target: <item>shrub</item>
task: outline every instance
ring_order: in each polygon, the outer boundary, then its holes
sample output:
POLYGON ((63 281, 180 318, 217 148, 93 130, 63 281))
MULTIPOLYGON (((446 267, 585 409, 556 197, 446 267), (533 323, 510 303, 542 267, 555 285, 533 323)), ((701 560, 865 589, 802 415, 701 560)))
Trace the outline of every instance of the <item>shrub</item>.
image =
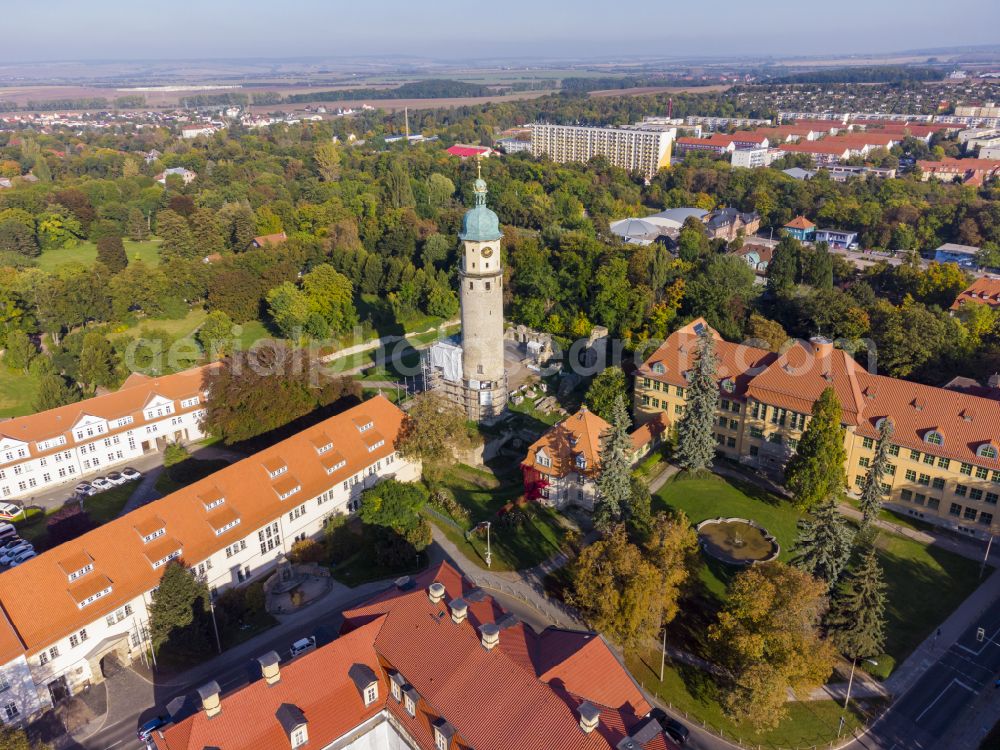
POLYGON ((860 661, 858 665, 873 677, 881 681, 886 680, 894 670, 895 666, 895 661, 893 657, 887 654, 881 654, 870 661, 866 660, 860 661), (876 665, 871 663, 876 661, 876 665))
POLYGON ((529 519, 528 514, 524 509, 516 508, 500 516, 498 524, 501 528, 508 529, 517 529, 525 525, 529 519))
POLYGON ((311 539, 305 539, 294 543, 288 555, 289 559, 294 563, 306 563, 325 564, 329 562, 329 551, 327 547, 311 539))
POLYGON ((452 492, 446 488, 438 488, 431 493, 430 502, 433 507, 449 516, 458 523, 467 526, 471 523, 471 515, 467 508, 460 504, 455 498, 452 492))
POLYGON ((178 464, 190 458, 190 454, 186 447, 179 443, 170 443, 165 447, 163 462, 164 467, 169 468, 178 464))

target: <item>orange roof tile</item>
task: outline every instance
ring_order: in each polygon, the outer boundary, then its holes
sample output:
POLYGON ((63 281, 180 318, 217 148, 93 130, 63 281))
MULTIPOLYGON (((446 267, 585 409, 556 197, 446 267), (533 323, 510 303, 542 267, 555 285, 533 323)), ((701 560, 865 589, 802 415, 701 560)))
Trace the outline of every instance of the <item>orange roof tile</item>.
POLYGON ((805 230, 815 228, 816 225, 803 216, 799 215, 784 225, 784 227, 805 230))
MULTIPOLYGON (((290 503, 279 500, 269 482, 261 481, 259 465, 279 455, 289 459, 302 488, 301 497, 315 497, 330 487, 331 481, 310 440, 321 432, 338 435, 338 448, 349 464, 343 471, 357 472, 392 453, 404 413, 382 396, 378 396, 172 494, 144 506, 42 554, 0 576, 0 603, 30 654, 35 652, 157 586, 162 572, 153 568, 145 555, 145 545, 135 529, 159 524, 156 518, 165 521, 169 534, 183 546, 185 561, 195 564, 221 549, 233 535, 244 536, 285 513, 290 503), (82 585, 92 577, 107 576, 113 583, 113 592, 81 610, 72 596, 67 596, 67 575, 58 563, 84 551, 93 558, 95 570, 79 579, 82 585), (360 413, 375 424, 381 433, 392 438, 371 454, 351 421, 360 413), (219 508, 207 513, 202 495, 223 493, 227 501, 219 508), (241 525, 219 537, 213 531, 238 518, 241 525)), ((0 651, 0 664, 9 655, 0 651)))
POLYGON ((529 448, 523 465, 533 467, 542 473, 554 476, 564 476, 574 471, 583 474, 594 476, 599 472, 599 456, 601 435, 611 428, 608 422, 583 406, 577 413, 569 416, 549 429, 529 448), (547 466, 538 461, 540 453, 547 457, 551 465, 547 466), (584 462, 582 468, 577 465, 578 457, 584 462))
POLYGON ((960 292, 951 309, 958 309, 964 302, 986 304, 993 308, 1000 307, 1000 278, 978 277, 967 288, 960 292))

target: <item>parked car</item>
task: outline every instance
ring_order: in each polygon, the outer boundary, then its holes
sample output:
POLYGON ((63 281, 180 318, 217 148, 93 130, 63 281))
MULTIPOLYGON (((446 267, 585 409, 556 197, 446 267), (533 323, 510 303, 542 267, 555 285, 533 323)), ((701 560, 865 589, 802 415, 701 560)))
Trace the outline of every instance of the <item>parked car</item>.
POLYGON ((92 479, 90 483, 97 491, 104 491, 111 488, 115 485, 104 477, 97 477, 92 479))
POLYGON ((10 567, 15 567, 36 556, 36 553, 33 548, 29 548, 24 550, 12 559, 9 563, 10 567))
POLYGON ((648 713, 661 724, 664 733, 678 745, 682 745, 688 741, 692 731, 675 719, 670 718, 662 708, 655 708, 648 713))
POLYGON ((135 469, 130 467, 123 468, 120 473, 129 481, 137 480, 142 478, 142 473, 135 469))
POLYGON ((22 507, 12 503, 0 502, 0 519, 11 519, 15 518, 23 513, 23 509, 22 507))
POLYGON ((292 644, 290 650, 292 659, 298 656, 311 651, 315 649, 317 645, 316 637, 312 636, 300 639, 292 644))
POLYGON ((170 720, 165 716, 157 716, 142 724, 137 731, 137 738, 144 743, 149 743, 152 737, 153 732, 165 726, 170 720))
POLYGON ((33 551, 33 547, 29 542, 22 541, 22 543, 4 551, 2 555, 0 555, 0 564, 8 565, 19 555, 23 552, 29 551, 33 551))
POLYGON ((0 541, 7 540, 17 537, 17 530, 15 526, 9 523, 0 523, 0 541))
POLYGON ((17 546, 24 544, 26 542, 19 537, 15 536, 0 542, 0 553, 11 549, 17 546))
POLYGON ((109 482, 116 486, 124 484, 130 481, 120 473, 114 472, 109 474, 106 478, 109 482))
POLYGON ((75 486, 74 490, 77 495, 82 496, 90 496, 95 494, 99 491, 95 487, 88 483, 84 482, 75 486))

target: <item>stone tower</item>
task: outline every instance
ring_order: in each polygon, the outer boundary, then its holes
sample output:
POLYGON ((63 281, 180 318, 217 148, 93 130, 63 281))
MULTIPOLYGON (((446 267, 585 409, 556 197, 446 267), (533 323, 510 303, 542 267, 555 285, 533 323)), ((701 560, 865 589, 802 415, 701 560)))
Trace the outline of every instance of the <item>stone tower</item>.
POLYGON ((503 272, 500 254, 501 234, 497 215, 486 206, 487 186, 480 176, 474 184, 475 204, 464 216, 459 237, 463 243, 459 271, 462 335, 462 371, 469 417, 478 421, 499 415, 505 409, 507 397, 507 383, 504 363, 503 272))

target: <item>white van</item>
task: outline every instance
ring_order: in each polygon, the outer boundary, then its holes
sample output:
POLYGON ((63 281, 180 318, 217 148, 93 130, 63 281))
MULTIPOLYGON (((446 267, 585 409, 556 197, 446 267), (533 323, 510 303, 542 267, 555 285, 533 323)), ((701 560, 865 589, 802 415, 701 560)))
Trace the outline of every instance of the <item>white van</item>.
POLYGON ((317 642, 315 636, 309 636, 293 643, 290 648, 290 654, 292 659, 316 649, 317 642))
POLYGON ((12 538, 17 535, 17 530, 14 525, 7 523, 0 523, 0 541, 12 538))

